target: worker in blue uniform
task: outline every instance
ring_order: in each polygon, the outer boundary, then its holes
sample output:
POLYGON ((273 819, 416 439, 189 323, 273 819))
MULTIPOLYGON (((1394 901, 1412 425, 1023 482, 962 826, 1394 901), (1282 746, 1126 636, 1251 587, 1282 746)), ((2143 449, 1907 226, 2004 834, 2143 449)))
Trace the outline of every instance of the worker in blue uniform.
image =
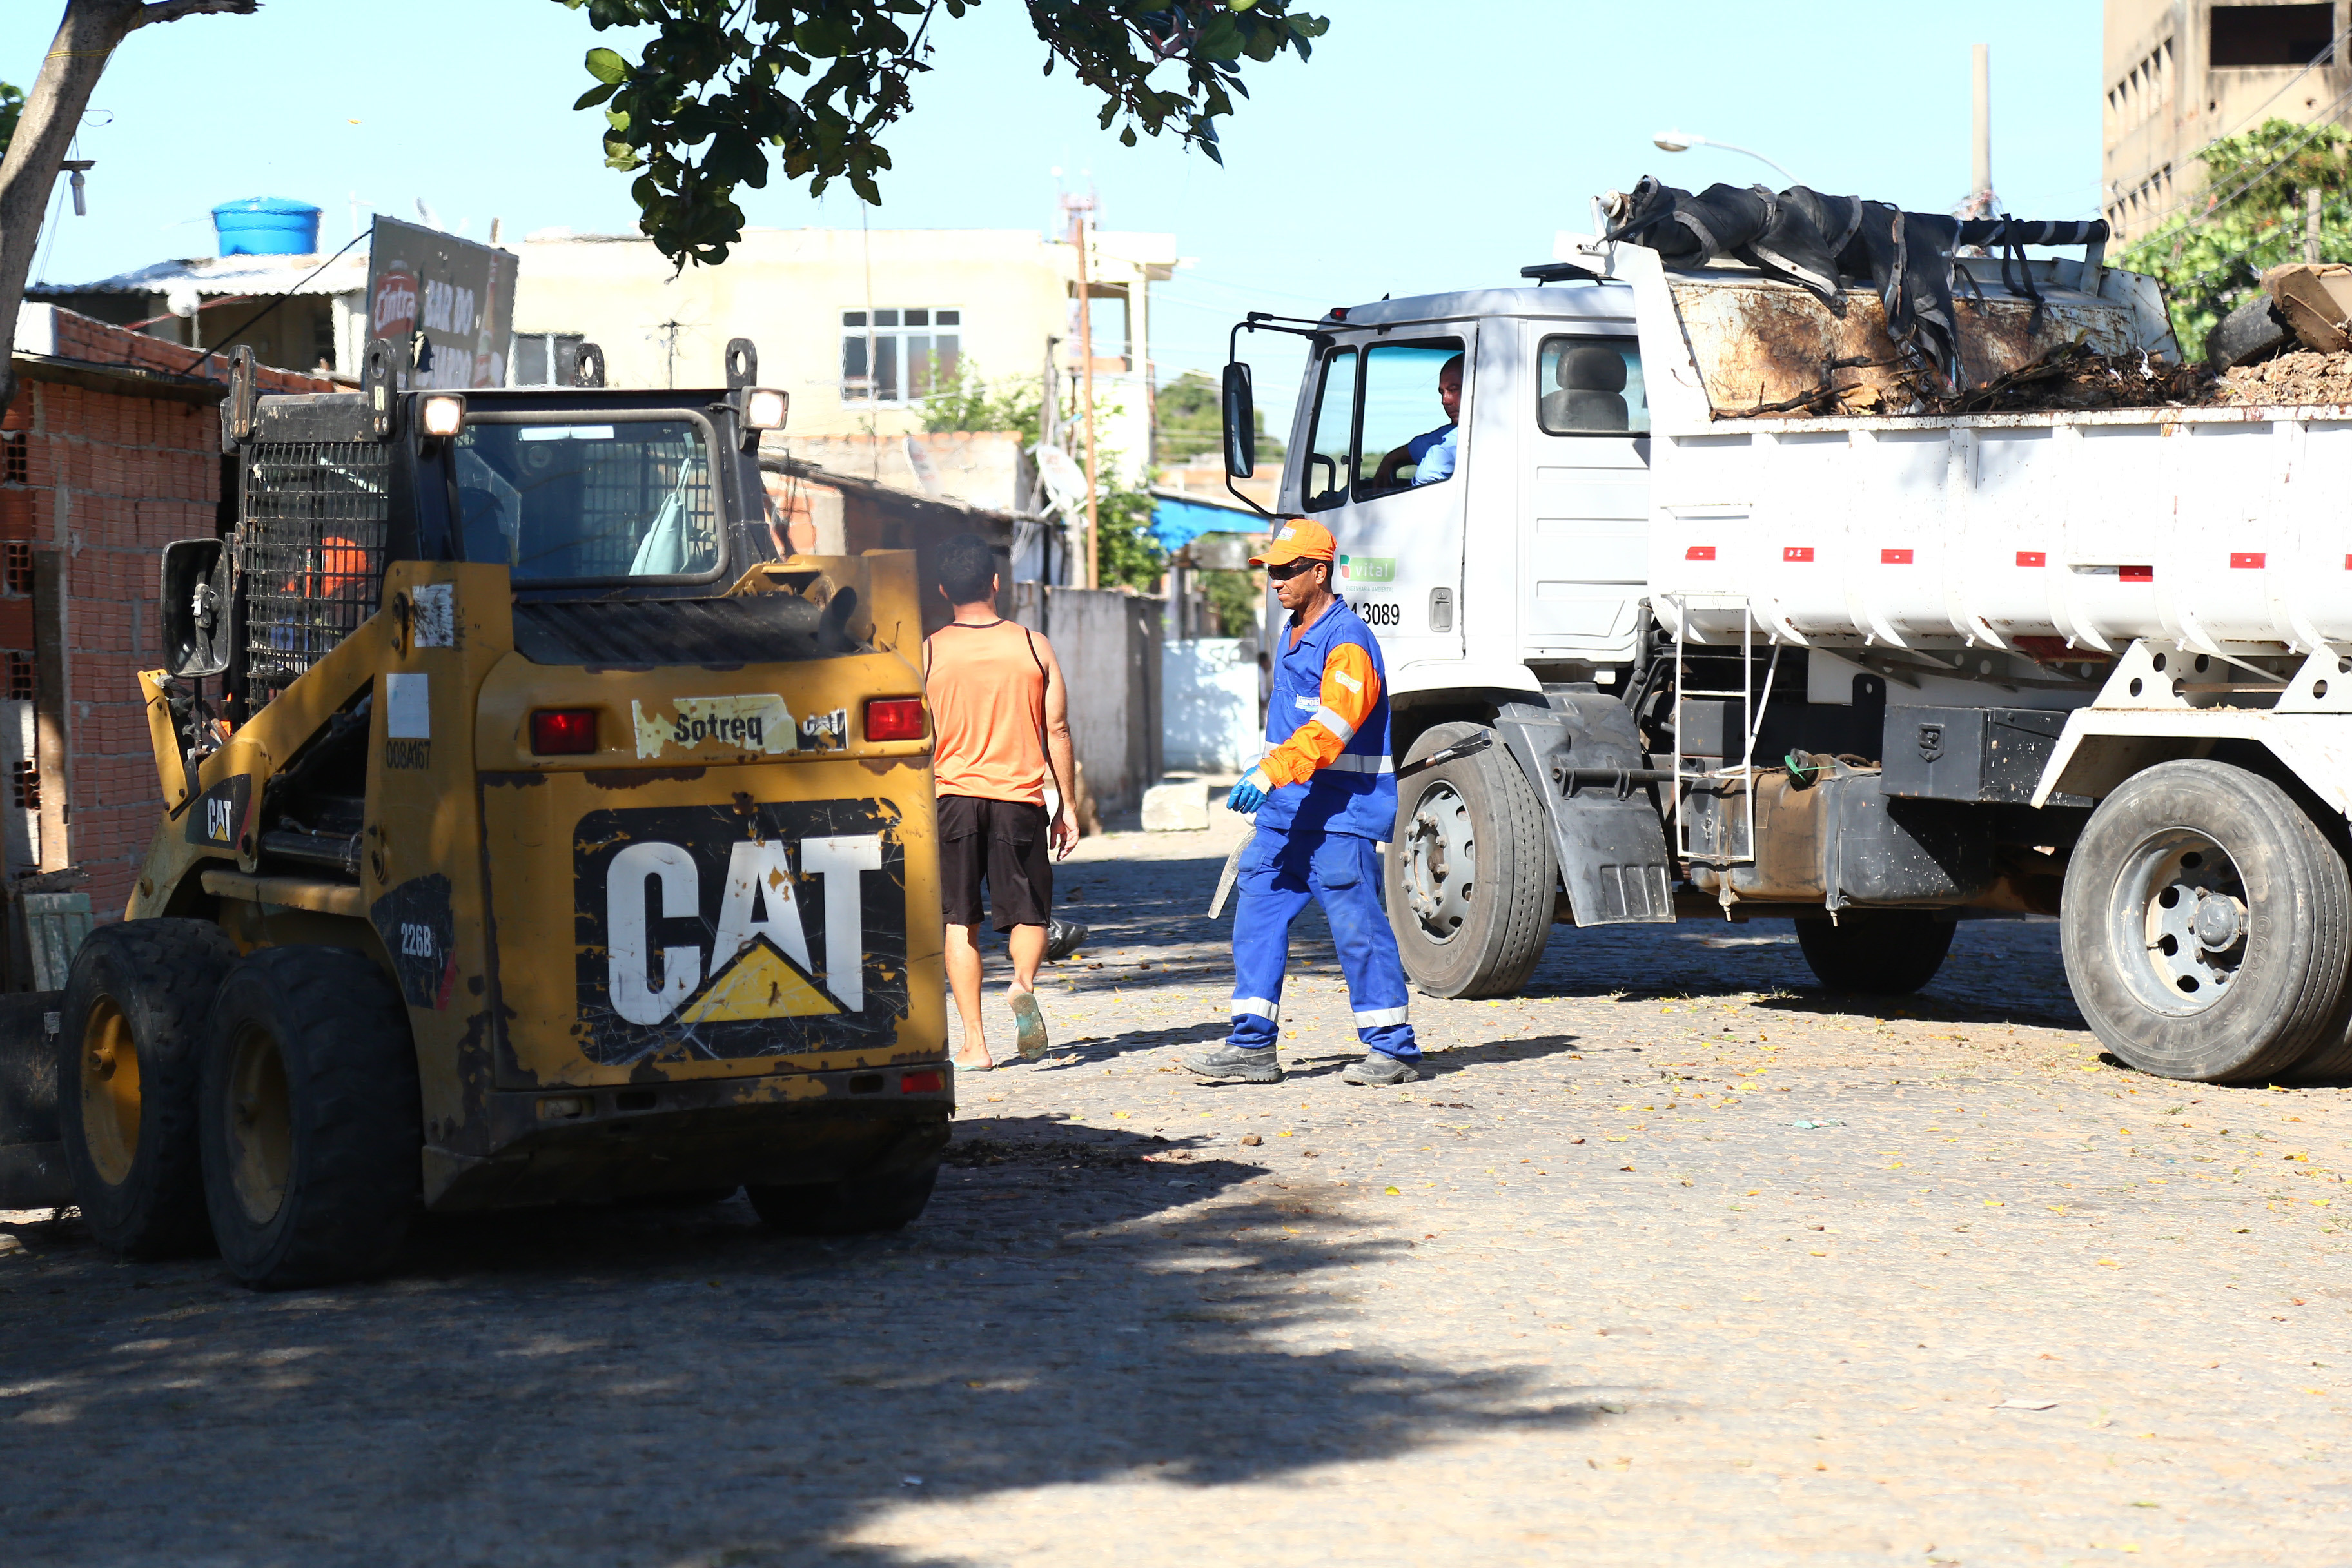
POLYGON ((1393 832, 1396 799, 1384 668, 1377 643, 1360 617, 1330 590, 1337 546, 1329 531, 1309 520, 1284 520, 1256 563, 1266 566, 1279 602, 1290 614, 1286 641, 1275 666, 1264 757, 1227 797, 1231 810, 1256 813, 1256 829, 1238 868, 1232 1029, 1224 1045, 1188 1059, 1189 1069, 1205 1078, 1272 1084, 1283 1079, 1276 1048, 1289 930, 1311 896, 1323 906, 1349 991, 1353 1018, 1367 1055, 1342 1075, 1350 1085, 1394 1085, 1416 1080, 1420 1054, 1410 1022, 1407 984, 1381 896, 1379 845, 1393 832))

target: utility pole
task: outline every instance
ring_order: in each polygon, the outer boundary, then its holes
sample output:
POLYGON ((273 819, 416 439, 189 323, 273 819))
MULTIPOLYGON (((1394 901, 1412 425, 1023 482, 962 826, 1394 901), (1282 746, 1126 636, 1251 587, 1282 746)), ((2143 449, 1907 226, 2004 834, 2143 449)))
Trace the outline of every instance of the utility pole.
POLYGON ((2305 189, 2305 215, 2303 259, 2309 264, 2320 264, 2323 205, 2323 190, 2315 180, 2305 189))
POLYGON ((1091 300, 1088 279, 1089 217, 1096 205, 1092 195, 1083 197, 1064 195, 1063 205, 1069 217, 1076 254, 1081 396, 1087 490, 1086 587, 1099 588, 1097 468, 1091 332, 1091 300))
POLYGON ((1990 84, 1989 45, 1977 44, 1973 51, 1974 138, 1971 198, 1978 207, 1978 216, 1992 217, 1992 187, 1990 150, 1990 84))

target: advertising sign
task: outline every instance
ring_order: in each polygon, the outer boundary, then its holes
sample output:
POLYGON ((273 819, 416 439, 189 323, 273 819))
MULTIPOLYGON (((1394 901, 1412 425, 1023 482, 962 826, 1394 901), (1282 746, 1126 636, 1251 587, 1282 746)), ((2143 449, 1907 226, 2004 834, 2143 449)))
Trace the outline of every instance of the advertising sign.
POLYGON ((372 231, 368 289, 368 335, 393 342, 402 389, 496 387, 505 384, 519 258, 511 252, 468 241, 441 231, 376 216, 372 231))

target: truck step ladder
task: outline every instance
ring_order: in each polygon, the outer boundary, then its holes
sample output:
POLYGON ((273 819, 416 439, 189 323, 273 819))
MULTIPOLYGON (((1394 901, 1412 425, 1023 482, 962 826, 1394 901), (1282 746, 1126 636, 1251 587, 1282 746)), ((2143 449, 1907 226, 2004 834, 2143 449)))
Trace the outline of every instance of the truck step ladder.
POLYGON ((1685 862, 1721 868, 1753 863, 1755 840, 1753 752, 1770 694, 1782 647, 1775 640, 1759 690, 1753 670, 1758 626, 1748 595, 1734 590, 1684 590, 1658 595, 1673 609, 1675 630, 1673 796, 1669 809, 1675 822, 1676 852, 1685 862), (1739 617, 1740 688, 1719 689, 1688 687, 1685 681, 1686 651, 1695 646, 1715 651, 1722 645, 1691 641, 1692 611, 1737 612, 1739 617), (1687 699, 1738 700, 1743 742, 1738 763, 1709 770, 1685 754, 1685 703, 1687 699), (1741 781, 1742 834, 1726 839, 1716 851, 1694 849, 1685 800, 1694 786, 1735 779, 1741 781))

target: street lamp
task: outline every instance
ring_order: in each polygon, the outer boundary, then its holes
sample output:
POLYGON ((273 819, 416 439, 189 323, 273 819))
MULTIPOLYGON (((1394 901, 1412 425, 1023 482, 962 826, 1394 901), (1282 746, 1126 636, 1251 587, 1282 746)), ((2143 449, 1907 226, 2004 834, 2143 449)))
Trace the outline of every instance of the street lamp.
POLYGON ((1659 132, 1654 138, 1654 146, 1668 153, 1682 153, 1696 147, 1705 146, 1743 154, 1765 163, 1793 184, 1797 182, 1795 176, 1776 162, 1752 150, 1679 131, 1670 130, 1659 132))

